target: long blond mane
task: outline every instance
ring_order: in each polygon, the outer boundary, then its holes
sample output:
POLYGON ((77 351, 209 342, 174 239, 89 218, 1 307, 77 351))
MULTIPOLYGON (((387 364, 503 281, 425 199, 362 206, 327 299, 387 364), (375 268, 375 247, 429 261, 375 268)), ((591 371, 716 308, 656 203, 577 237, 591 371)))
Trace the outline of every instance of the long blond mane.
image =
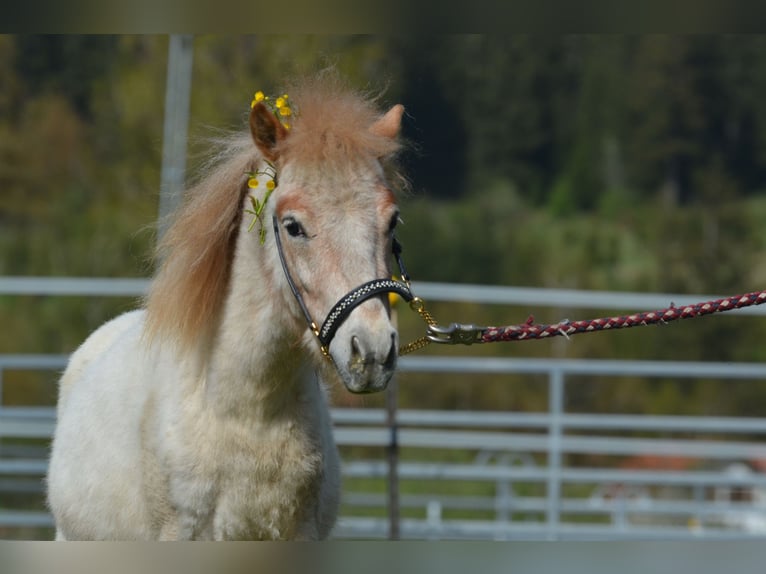
MULTIPOLYGON (((218 324, 222 307, 228 292, 237 234, 242 218, 242 206, 248 189, 246 173, 254 167, 260 154, 248 134, 240 134, 224 143, 208 166, 209 172, 185 194, 185 200, 160 243, 157 252, 161 264, 145 301, 147 312, 147 334, 150 339, 171 340, 188 349, 212 337, 218 324)), ((284 141, 278 153, 294 162, 337 164, 354 159, 382 158, 389 173, 397 173, 392 161, 399 148, 397 141, 371 133, 369 127, 382 116, 373 98, 348 89, 336 74, 326 72, 288 87, 290 99, 297 113, 289 136, 284 141)), ((399 176, 392 178, 396 184, 405 180, 399 176)))

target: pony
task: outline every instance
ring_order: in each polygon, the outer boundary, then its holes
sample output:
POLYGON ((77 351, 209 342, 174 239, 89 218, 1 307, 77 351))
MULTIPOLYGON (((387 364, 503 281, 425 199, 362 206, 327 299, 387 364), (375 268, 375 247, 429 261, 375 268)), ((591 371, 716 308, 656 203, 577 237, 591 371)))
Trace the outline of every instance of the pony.
POLYGON ((374 97, 346 88, 336 75, 320 74, 290 87, 291 126, 263 101, 253 101, 248 130, 226 138, 189 191, 158 247, 158 268, 142 305, 100 326, 72 355, 59 383, 57 418, 47 478, 47 501, 55 520, 57 540, 109 539, 114 540, 324 540, 336 523, 340 493, 339 455, 332 434, 327 387, 340 381, 353 394, 383 391, 396 368, 398 335, 391 321, 387 291, 406 291, 399 282, 391 282, 390 257, 399 212, 395 192, 400 175, 396 163, 403 106, 396 105, 382 113, 374 97), (314 320, 333 314, 332 339, 320 338, 314 320), (268 173, 276 186, 253 182, 268 173))

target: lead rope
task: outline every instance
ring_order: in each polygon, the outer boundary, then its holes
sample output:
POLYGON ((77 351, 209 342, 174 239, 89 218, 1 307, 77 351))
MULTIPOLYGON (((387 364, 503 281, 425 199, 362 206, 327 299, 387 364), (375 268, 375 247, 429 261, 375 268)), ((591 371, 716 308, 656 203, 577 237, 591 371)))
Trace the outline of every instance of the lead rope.
POLYGON ((762 290, 713 300, 679 306, 672 304, 666 308, 654 311, 641 312, 628 315, 605 317, 587 320, 572 321, 566 320, 551 325, 534 324, 532 316, 523 324, 500 327, 479 327, 454 324, 448 328, 438 330, 450 335, 445 341, 452 343, 456 341, 455 337, 457 333, 468 331, 475 337, 472 342, 483 343, 540 339, 558 336, 568 337, 576 334, 651 325, 663 325, 676 320, 699 317, 766 303, 766 290, 762 290))
MULTIPOLYGON (((669 307, 654 311, 641 312, 628 315, 597 318, 588 320, 573 321, 565 320, 555 324, 535 324, 532 315, 522 324, 501 327, 454 323, 447 326, 440 326, 426 308, 424 302, 421 298, 413 296, 409 301, 410 308, 417 313, 427 325, 426 335, 399 347, 399 355, 405 355, 423 349, 431 343, 468 345, 479 343, 541 339, 558 336, 568 337, 576 334, 651 325, 664 324, 677 320, 703 316, 766 303, 766 290, 762 290, 723 298, 676 307, 672 302, 669 307)), ((411 283, 402 260, 402 247, 394 237, 392 245, 392 250, 408 292, 412 295, 411 283)))
POLYGON ((499 327, 453 323, 448 326, 439 326, 426 309, 422 300, 414 297, 409 306, 420 315, 428 325, 426 335, 401 348, 400 354, 406 354, 422 348, 430 343, 471 345, 477 343, 485 343, 542 339, 560 336, 569 337, 576 334, 652 325, 663 325, 673 321, 703 316, 753 306, 766 304, 766 290, 762 290, 678 307, 673 304, 663 309, 626 315, 574 321, 565 320, 554 324, 535 324, 532 315, 522 324, 499 327))
MULTIPOLYGON (((541 339, 558 336, 568 337, 575 334, 650 325, 666 324, 672 321, 702 316, 766 303, 766 290, 762 290, 678 307, 671 303, 669 307, 660 310, 586 320, 574 321, 565 320, 555 324, 535 324, 532 315, 523 324, 500 327, 453 323, 448 326, 440 326, 426 308, 423 299, 414 296, 409 302, 410 308, 417 313, 427 325, 426 335, 399 347, 399 355, 405 355, 420 350, 432 343, 470 345, 476 343, 484 343, 541 339)), ((410 278, 405 269, 401 256, 402 248, 395 238, 392 247, 404 282, 411 294, 410 278)))

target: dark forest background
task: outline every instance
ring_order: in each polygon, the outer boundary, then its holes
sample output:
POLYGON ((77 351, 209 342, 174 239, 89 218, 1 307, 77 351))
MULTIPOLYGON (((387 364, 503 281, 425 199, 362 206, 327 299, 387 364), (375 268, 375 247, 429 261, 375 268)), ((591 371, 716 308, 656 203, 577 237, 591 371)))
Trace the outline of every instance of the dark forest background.
MULTIPOLYGON (((405 104, 404 132, 409 144, 404 160, 413 192, 401 200, 404 223, 400 232, 409 268, 416 280, 523 286, 678 293, 735 293, 766 288, 766 36, 687 35, 597 36, 264 36, 196 36, 190 126, 190 171, 205 158, 206 139, 220 129, 242 129, 254 90, 279 91, 285 78, 333 65, 357 87, 382 92, 382 104, 405 104)), ((158 204, 168 40, 166 36, 0 36, 0 275, 128 277, 149 277, 158 204)), ((762 343, 766 329, 760 320, 719 317, 664 328, 464 351, 476 355, 760 361, 766 358, 762 343)), ((107 317, 136 305, 133 300, 0 296, 0 353, 70 352, 107 317)), ((729 388, 703 381, 653 381, 650 386, 626 380, 607 389, 587 385, 568 395, 571 409, 702 414, 732 412, 762 416, 762 392, 740 383, 729 388)), ((417 407, 546 409, 538 384, 489 379, 482 387, 446 380, 430 391, 426 376, 413 376, 409 386, 402 381, 401 402, 417 407)), ((482 323, 517 323, 533 312, 540 321, 558 321, 562 310, 495 308, 435 304, 437 319, 482 323)), ((54 402, 55 385, 21 373, 5 387, 5 403, 54 402)), ((418 322, 402 313, 402 329, 413 334, 418 322)))

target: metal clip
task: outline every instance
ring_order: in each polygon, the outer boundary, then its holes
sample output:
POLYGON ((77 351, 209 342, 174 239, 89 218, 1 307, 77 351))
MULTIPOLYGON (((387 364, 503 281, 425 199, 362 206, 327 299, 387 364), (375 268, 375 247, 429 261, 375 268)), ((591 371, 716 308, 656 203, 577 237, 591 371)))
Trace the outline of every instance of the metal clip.
POLYGON ((427 329, 427 339, 432 342, 442 344, 459 344, 468 345, 481 342, 481 338, 485 328, 471 324, 463 324, 453 323, 446 327, 435 325, 429 325, 427 329))

